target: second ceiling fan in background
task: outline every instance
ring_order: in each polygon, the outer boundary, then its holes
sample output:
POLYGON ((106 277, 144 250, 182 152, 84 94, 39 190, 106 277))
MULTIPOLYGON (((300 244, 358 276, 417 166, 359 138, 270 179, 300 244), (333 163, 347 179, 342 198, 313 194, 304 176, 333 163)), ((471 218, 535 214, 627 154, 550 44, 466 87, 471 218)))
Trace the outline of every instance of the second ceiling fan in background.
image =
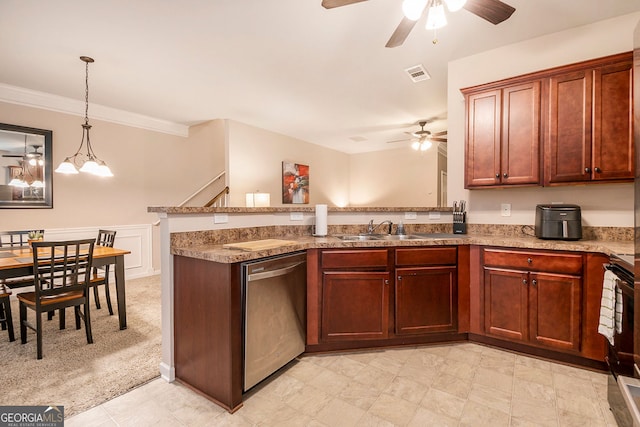
MULTIPOLYGON (((403 18, 385 46, 390 48, 402 45, 411 31, 426 10, 428 14, 427 29, 435 29, 445 25, 447 21, 442 22, 444 15, 443 1, 451 11, 458 10, 462 8, 496 25, 508 19, 516 9, 500 0, 404 0, 403 9, 408 16, 403 17, 403 18)), ((322 6, 328 9, 347 5, 367 0, 322 0, 322 6)), ((434 44, 438 41, 434 39, 434 44)))

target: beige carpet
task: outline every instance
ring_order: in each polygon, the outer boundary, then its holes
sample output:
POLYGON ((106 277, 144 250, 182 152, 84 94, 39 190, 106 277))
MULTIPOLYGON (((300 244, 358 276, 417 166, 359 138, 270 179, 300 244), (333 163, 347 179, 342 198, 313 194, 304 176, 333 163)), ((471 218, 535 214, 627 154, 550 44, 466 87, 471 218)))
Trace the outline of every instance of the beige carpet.
MULTIPOLYGON (((65 417, 76 414, 126 392, 158 376, 161 353, 161 328, 160 275, 126 281, 126 288, 128 329, 119 331, 114 288, 112 283, 111 292, 115 315, 109 316, 104 297, 104 289, 99 289, 103 309, 97 310, 91 298, 91 320, 94 344, 87 344, 84 327, 76 331, 73 309, 68 309, 66 314, 67 328, 59 331, 57 316, 51 321, 44 320, 43 347, 43 359, 36 360, 36 333, 28 329, 28 343, 20 344, 17 301, 11 301, 16 341, 9 343, 7 331, 0 331, 0 382, 1 386, 0 405, 64 405, 65 417)), ((33 311, 28 311, 29 318, 34 319, 33 311)))

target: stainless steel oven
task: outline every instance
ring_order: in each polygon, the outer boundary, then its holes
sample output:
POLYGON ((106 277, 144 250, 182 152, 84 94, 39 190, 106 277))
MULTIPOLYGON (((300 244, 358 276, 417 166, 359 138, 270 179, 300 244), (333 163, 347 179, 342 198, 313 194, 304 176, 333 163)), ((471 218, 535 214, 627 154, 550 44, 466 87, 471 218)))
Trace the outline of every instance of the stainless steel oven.
POLYGON ((619 289, 618 296, 622 301, 622 307, 621 330, 615 330, 613 345, 608 341, 608 352, 606 359, 610 371, 607 390, 609 406, 620 427, 633 426, 634 422, 632 415, 634 409, 629 407, 628 399, 624 398, 623 391, 624 387, 620 384, 622 377, 634 377, 634 361, 633 357, 634 349, 634 255, 619 254, 610 256, 610 263, 605 265, 605 269, 609 270, 615 274, 616 289, 619 289))

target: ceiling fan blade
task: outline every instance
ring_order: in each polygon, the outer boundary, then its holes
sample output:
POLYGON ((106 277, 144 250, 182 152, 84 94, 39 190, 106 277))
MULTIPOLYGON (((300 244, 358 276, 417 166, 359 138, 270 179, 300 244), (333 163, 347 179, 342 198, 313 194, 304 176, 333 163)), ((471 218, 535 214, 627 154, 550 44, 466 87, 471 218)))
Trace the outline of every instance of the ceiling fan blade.
POLYGON ((2 155, 2 157, 7 157, 22 158, 25 156, 21 155, 12 155, 4 154, 6 155, 2 155))
POLYGON ((402 20, 394 32, 391 36, 385 47, 390 48, 397 47, 403 44, 405 40, 415 25, 416 25, 417 21, 411 20, 405 17, 404 16, 402 20))
POLYGON ((367 0, 323 0, 322 2, 322 6, 327 9, 344 6, 355 3, 361 2, 367 0))
POLYGON ((439 138, 435 137, 437 138, 430 138, 431 141, 438 142, 447 142, 447 139, 445 138, 439 138))
POLYGON ((440 136, 447 135, 447 131, 445 130, 446 131, 436 132, 431 133, 432 136, 437 136, 435 137, 440 136))
POLYGON ((464 9, 496 25, 504 21, 510 17, 516 9, 509 5, 498 0, 468 0, 464 6, 464 9))
POLYGON ((391 143, 406 142, 411 140, 411 138, 407 139, 401 139, 397 140, 387 141, 387 143, 391 143))

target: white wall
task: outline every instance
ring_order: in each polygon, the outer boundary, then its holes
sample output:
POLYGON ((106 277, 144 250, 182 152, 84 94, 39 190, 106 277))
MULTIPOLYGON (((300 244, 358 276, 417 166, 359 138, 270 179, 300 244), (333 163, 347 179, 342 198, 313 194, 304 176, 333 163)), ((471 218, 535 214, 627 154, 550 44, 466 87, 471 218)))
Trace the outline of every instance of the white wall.
POLYGON ((581 204, 583 224, 593 226, 633 226, 633 184, 609 184, 540 188, 464 190, 464 154, 465 104, 460 89, 527 73, 590 59, 633 50, 633 32, 640 19, 640 12, 507 46, 450 62, 448 77, 448 200, 467 199, 470 212, 469 223, 495 223, 534 224, 535 204, 557 202, 581 204), (500 203, 512 204, 512 217, 500 217, 500 203))
POLYGON ((309 165, 310 196, 309 205, 328 204, 335 206, 343 206, 349 201, 349 156, 344 153, 329 149, 301 140, 254 127, 231 120, 227 120, 228 132, 228 168, 231 206, 245 206, 245 193, 258 191, 271 193, 271 206, 282 206, 282 161, 309 165))
POLYGON ((417 152, 407 147, 389 150, 358 154, 351 154, 350 159, 350 206, 437 206, 438 177, 437 148, 435 144, 426 152, 417 152))

